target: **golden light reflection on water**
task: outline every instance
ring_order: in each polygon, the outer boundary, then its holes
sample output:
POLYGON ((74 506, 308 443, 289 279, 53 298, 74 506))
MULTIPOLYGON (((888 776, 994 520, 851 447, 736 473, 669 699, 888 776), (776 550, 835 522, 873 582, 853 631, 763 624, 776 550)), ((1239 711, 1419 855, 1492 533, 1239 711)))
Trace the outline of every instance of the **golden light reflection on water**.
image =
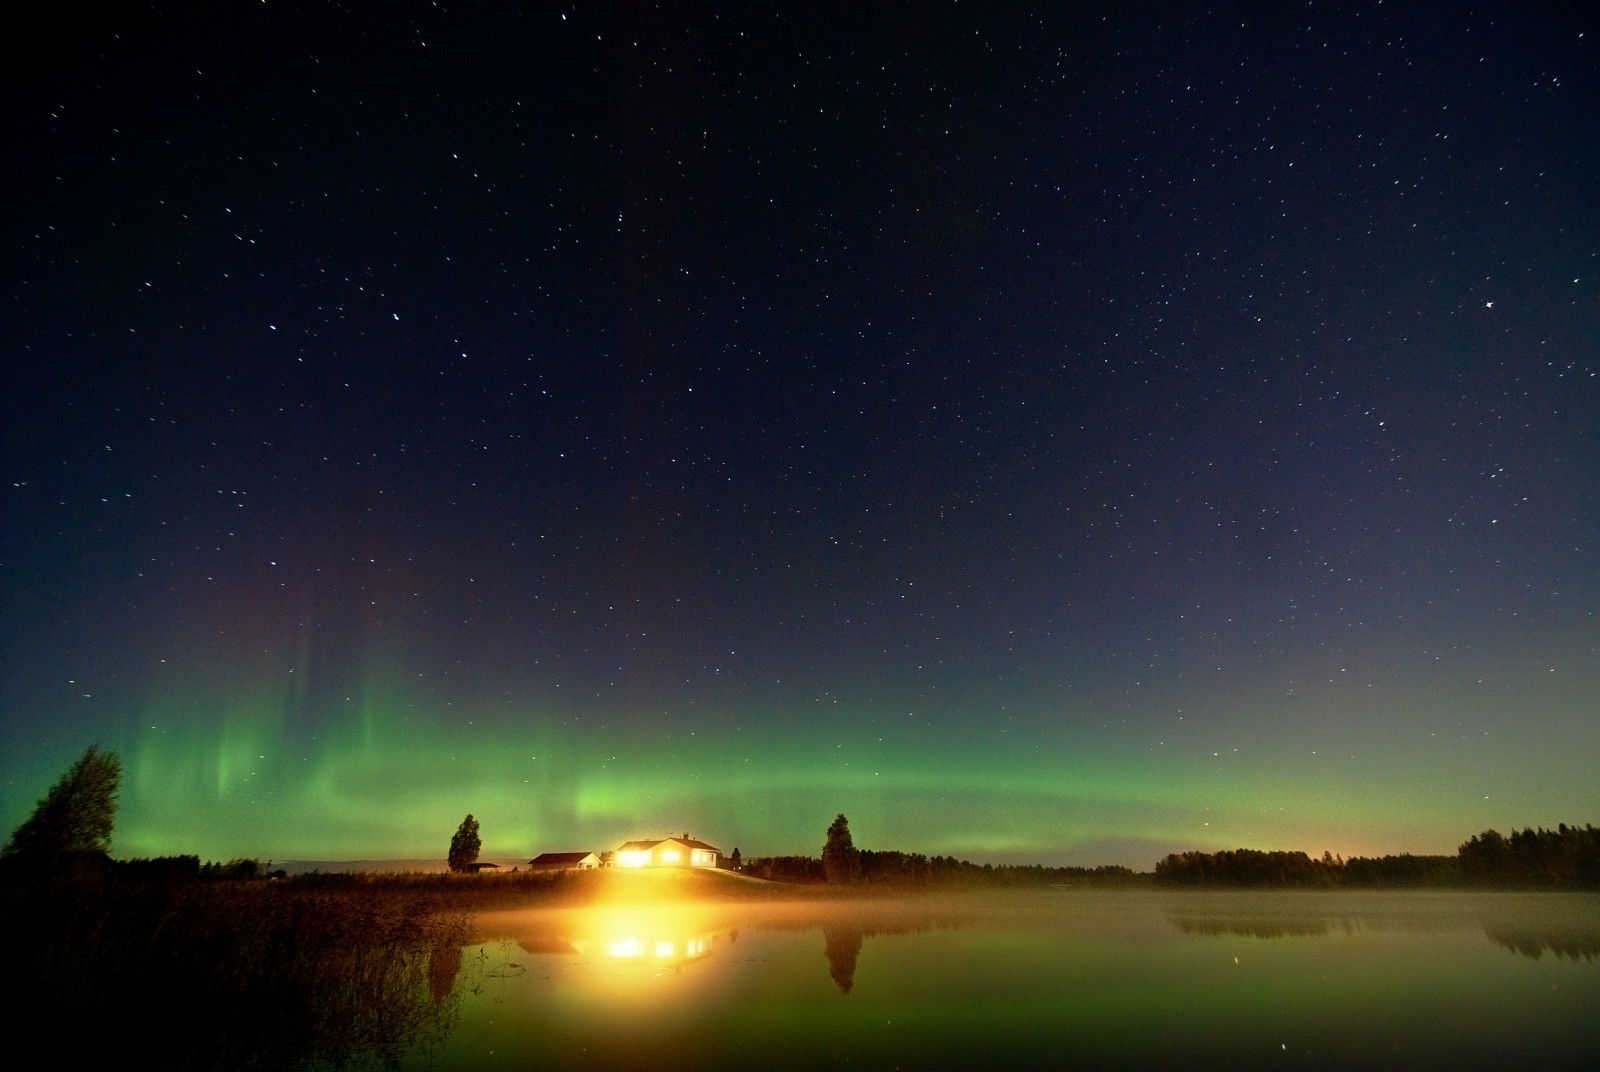
POLYGON ((594 949, 603 949, 606 955, 619 962, 657 967, 678 966, 711 954, 718 932, 707 928, 706 920, 696 915, 685 915, 681 909, 658 908, 624 910, 594 910, 570 922, 579 936, 568 940, 579 954, 594 949))
POLYGON ((478 943, 492 960, 498 943, 530 956, 533 969, 545 974, 569 1004, 593 1003, 636 1010, 646 1006, 696 1001, 718 981, 702 969, 736 940, 741 920, 735 912, 710 906, 686 904, 631 904, 501 913, 480 917, 478 943))
POLYGON ((1251 1064, 1288 1053, 1333 1067, 1513 1067, 1504 1059, 1536 1039, 1554 1067, 1600 1051, 1600 1035, 1588 1012, 1600 993, 1600 900, 1596 897, 1132 893, 1100 896, 1028 895, 793 904, 613 903, 482 916, 456 989, 467 994, 462 1025, 430 1069, 480 1067, 486 1055, 512 1053, 566 1067, 708 1068, 809 1067, 843 1062, 939 1068, 951 1054, 988 1059, 1004 1051, 1020 1065, 1039 1066, 1070 1050, 1098 1067, 1251 1064))

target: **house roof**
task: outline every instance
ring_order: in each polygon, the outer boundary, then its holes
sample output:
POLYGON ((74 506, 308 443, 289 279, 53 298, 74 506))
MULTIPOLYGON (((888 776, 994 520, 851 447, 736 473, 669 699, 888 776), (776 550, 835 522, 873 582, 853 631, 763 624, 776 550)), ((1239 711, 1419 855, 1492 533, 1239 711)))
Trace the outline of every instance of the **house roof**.
POLYGON ((691 849, 699 849, 720 853, 721 849, 699 840, 687 837, 669 837, 671 838, 629 841, 620 846, 617 851, 650 851, 655 847, 667 842, 672 842, 691 849))
POLYGON ((563 864, 576 864, 592 856, 598 858, 597 854, 591 851, 578 851, 576 852, 549 852, 543 853, 528 862, 532 864, 548 864, 552 865, 563 864))

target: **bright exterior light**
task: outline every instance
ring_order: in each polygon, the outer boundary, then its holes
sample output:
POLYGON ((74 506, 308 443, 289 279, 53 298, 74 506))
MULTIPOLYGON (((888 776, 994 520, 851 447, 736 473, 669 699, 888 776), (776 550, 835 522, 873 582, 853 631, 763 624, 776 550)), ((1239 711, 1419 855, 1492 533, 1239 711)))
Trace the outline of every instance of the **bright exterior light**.
POLYGON ((681 853, 675 850, 664 850, 661 854, 661 859, 663 863, 670 863, 675 864, 679 862, 681 858, 681 853))
POLYGON ((675 952, 675 944, 672 942, 657 942, 655 946, 655 956, 659 959, 668 959, 674 956, 675 952))
POLYGON ((617 853, 615 859, 615 866, 625 868, 641 868, 647 866, 650 861, 650 853, 646 850, 625 850, 617 853))
POLYGON ((636 958, 642 955, 642 944, 637 937, 626 937, 608 943, 607 948, 608 954, 614 958, 636 958))

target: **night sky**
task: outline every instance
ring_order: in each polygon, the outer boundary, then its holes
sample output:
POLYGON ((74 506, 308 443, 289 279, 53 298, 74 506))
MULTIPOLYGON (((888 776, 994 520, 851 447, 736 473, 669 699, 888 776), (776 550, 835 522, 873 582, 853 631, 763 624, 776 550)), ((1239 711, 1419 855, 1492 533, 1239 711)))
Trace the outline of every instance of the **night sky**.
POLYGON ((746 855, 819 851, 829 820, 846 812, 857 844, 998 861, 1149 866, 1165 851, 1246 846, 1351 853, 1447 852, 1479 830, 1600 820, 1600 10, 1549 4, 1184 4, 512 5, 251 3, 71 6, 4 46, 3 472, 0 529, 0 823, 8 831, 89 743, 116 750, 125 767, 113 853, 332 859, 439 855, 465 812, 481 819, 487 859, 685 832, 746 855))

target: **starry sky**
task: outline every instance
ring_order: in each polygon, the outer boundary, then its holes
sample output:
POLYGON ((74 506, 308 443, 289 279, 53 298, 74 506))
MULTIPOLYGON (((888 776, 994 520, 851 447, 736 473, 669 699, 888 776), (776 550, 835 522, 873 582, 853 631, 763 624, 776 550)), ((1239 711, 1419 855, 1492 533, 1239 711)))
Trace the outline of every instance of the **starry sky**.
POLYGON ((63 9, 35 36, 6 42, 0 332, 5 370, 0 568, 0 820, 9 830, 89 743, 118 751, 125 775, 113 853, 334 859, 440 855, 466 811, 481 819, 486 855, 591 848, 683 830, 744 855, 818 851, 834 813, 847 813, 857 844, 994 861, 1149 866, 1165 851, 1240 847, 1446 853, 1476 830, 1600 819, 1600 64, 1600 11, 1545 4, 818 4, 163 3, 63 9))

